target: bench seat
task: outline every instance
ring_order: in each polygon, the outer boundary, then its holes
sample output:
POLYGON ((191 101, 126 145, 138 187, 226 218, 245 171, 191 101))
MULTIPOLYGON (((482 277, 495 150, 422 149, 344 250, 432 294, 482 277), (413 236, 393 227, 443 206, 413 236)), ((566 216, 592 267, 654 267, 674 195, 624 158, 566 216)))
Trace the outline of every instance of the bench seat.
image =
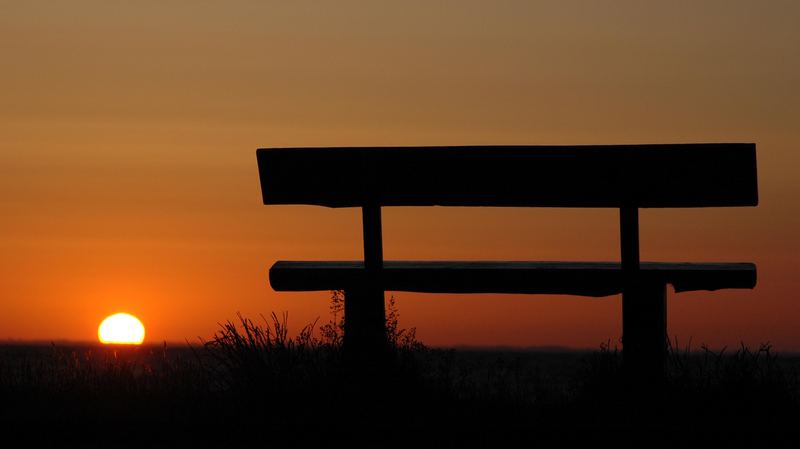
MULTIPOLYGON (((620 263, 612 262, 441 261, 384 261, 381 281, 384 290, 435 293, 502 293, 525 294, 559 294, 600 297, 622 293, 623 275, 620 263)), ((756 266, 751 263, 682 263, 642 262, 639 276, 643 282, 657 284, 672 284, 676 292, 702 290, 715 290, 727 288, 753 288, 756 284, 756 266)), ((308 291, 345 290, 363 285, 365 281, 364 263, 360 261, 278 261, 269 269, 270 285, 277 291, 308 291)))

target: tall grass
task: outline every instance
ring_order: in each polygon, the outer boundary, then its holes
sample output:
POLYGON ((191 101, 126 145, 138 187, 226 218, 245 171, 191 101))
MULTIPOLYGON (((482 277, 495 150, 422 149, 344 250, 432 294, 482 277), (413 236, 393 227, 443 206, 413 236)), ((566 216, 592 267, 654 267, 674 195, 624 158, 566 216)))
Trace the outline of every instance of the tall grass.
MULTIPOLYGON (((345 368, 343 359, 344 309, 344 297, 342 291, 333 291, 331 297, 330 320, 317 328, 318 320, 302 327, 294 337, 289 336, 288 313, 280 315, 273 312, 268 318, 261 314, 259 321, 254 321, 239 314, 236 321, 225 321, 209 340, 201 340, 201 353, 197 353, 198 360, 204 360, 203 367, 214 382, 217 389, 239 389, 249 392, 278 388, 286 390, 289 385, 308 385, 312 380, 341 376, 345 368)), ((393 295, 387 301, 386 327, 390 351, 396 357, 424 350, 425 346, 417 340, 415 328, 406 329, 399 326, 399 315, 393 295)))
POLYGON ((343 293, 332 291, 329 321, 309 323, 290 336, 288 315, 272 313, 253 320, 242 315, 222 323, 213 335, 184 350, 163 345, 137 347, 0 347, 0 423, 44 423, 59 435, 88 422, 107 432, 141 432, 154 422, 170 426, 171 432, 195 444, 232 438, 276 446, 347 445, 370 430, 372 437, 389 433, 399 445, 417 445, 421 435, 433 435, 430 446, 490 446, 489 442, 507 446, 561 445, 565 441, 587 443, 610 439, 618 442, 642 432, 657 432, 676 446, 686 438, 709 445, 739 446, 742 441, 759 441, 781 446, 792 421, 800 417, 800 380, 796 363, 775 353, 771 346, 715 350, 670 344, 664 387, 647 395, 627 396, 620 350, 605 342, 598 351, 582 353, 542 353, 519 351, 429 349, 417 339, 415 329, 402 329, 394 297, 388 298, 386 322, 392 362, 375 372, 349 366, 343 352, 343 293), (747 435, 745 439, 720 433, 729 427, 747 435), (772 434, 761 436, 760 428, 771 428, 772 434))

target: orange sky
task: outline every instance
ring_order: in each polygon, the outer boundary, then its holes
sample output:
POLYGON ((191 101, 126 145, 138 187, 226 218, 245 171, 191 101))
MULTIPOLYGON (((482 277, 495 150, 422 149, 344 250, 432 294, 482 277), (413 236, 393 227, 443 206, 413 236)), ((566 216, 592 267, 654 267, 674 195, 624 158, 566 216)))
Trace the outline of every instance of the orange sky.
MULTIPOLYGON (((796 182, 800 143, 800 2, 590 2, 271 2, 263 1, 107 2, 28 2, 0 2, 0 87, 0 339, 94 339, 100 319, 118 310, 132 313, 144 320, 150 341, 181 341, 211 334, 219 323, 240 311, 248 315, 287 310, 294 325, 327 316, 327 294, 276 294, 267 285, 266 270, 276 259, 348 259, 361 257, 359 210, 260 205, 255 148, 277 146, 666 143, 736 141, 757 143, 761 205, 756 208, 642 211, 642 259, 682 261, 753 261, 759 265, 757 289, 669 295, 669 327, 677 338, 717 346, 771 342, 781 350, 800 350, 800 238, 800 185, 796 182)), ((385 257, 421 259, 618 260, 617 211, 613 210, 395 208, 384 211, 385 257)), ((402 325, 418 327, 418 335, 429 344, 544 345, 591 347, 620 335, 620 299, 479 295, 428 296, 399 293, 402 325)))

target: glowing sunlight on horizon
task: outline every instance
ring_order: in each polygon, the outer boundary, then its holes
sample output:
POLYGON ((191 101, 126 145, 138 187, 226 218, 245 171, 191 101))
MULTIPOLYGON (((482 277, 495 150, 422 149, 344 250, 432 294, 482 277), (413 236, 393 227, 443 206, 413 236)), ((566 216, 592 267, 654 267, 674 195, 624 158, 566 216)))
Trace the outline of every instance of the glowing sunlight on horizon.
POLYGON ((123 344, 138 345, 142 343, 144 339, 145 331, 144 326, 140 320, 131 314, 125 313, 116 313, 105 318, 101 323, 98 329, 98 337, 100 342, 104 344, 123 344))

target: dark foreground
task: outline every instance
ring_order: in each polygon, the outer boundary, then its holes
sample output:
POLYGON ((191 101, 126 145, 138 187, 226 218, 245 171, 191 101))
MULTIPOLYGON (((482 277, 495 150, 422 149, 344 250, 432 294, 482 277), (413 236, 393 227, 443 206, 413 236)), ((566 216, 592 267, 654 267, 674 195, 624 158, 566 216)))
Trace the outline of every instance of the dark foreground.
POLYGON ((800 443, 799 358, 777 356, 767 348, 728 350, 721 354, 708 351, 672 351, 666 381, 660 388, 644 390, 627 387, 622 376, 619 353, 605 348, 595 352, 495 351, 428 349, 407 336, 394 334, 392 356, 384 363, 355 367, 344 360, 336 333, 317 338, 307 332, 291 340, 276 319, 277 328, 227 326, 208 344, 191 347, 142 346, 121 348, 57 345, 0 346, 0 419, 3 441, 42 447, 568 447, 610 445, 619 447, 797 447, 800 443))

